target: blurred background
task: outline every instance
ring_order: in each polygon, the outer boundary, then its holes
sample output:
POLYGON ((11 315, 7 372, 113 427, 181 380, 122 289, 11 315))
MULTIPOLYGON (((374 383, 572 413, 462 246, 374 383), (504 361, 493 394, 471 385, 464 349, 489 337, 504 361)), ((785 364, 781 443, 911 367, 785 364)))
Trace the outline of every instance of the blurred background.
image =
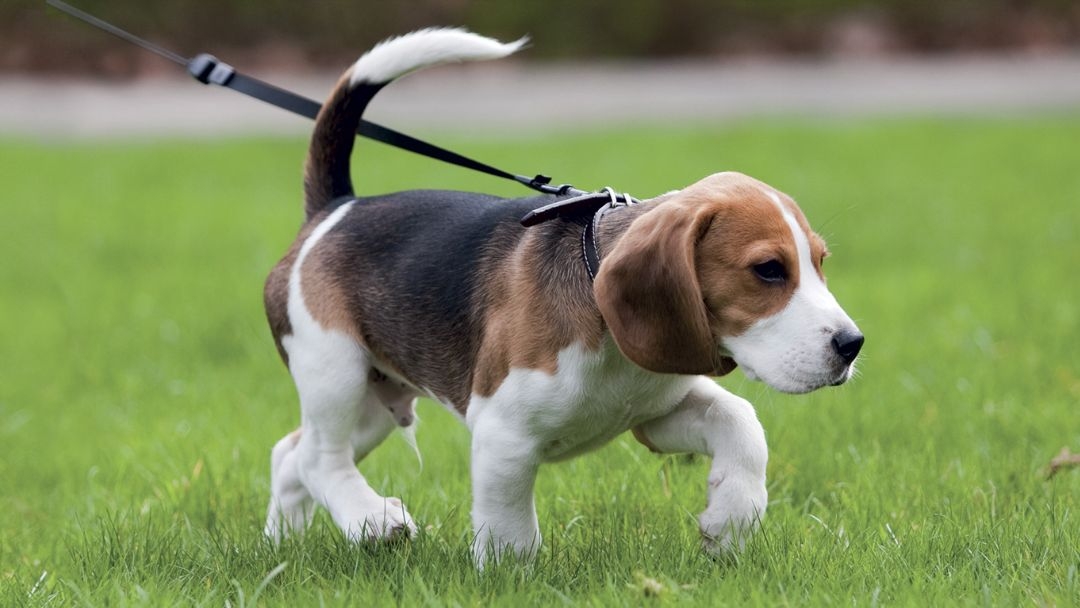
MULTIPOLYGON (((74 4, 185 53, 212 48, 237 60, 276 67, 340 66, 358 51, 386 36, 432 25, 466 25, 477 31, 504 38, 531 35, 535 43, 531 59, 722 57, 909 53, 996 52, 1054 53, 1076 48, 1080 42, 1080 4, 1072 0, 630 0, 500 2, 495 0, 422 0, 403 2, 364 0, 324 0, 304 3, 285 0, 225 0, 192 4, 189 0, 84 0, 74 4)), ((69 27, 41 2, 5 1, 0 8, 0 68, 7 72, 92 73, 121 77, 161 69, 151 58, 89 29, 69 27)))
MULTIPOLYGON (((75 5, 187 57, 208 51, 246 72, 321 100, 339 72, 366 48, 386 37, 427 26, 458 25, 506 40, 530 35, 531 47, 511 60, 407 80, 380 95, 369 116, 411 127, 474 132, 478 129, 520 132, 638 122, 689 122, 768 115, 853 116, 859 115, 1009 113, 1080 106, 1080 2, 1065 0, 818 0, 627 0, 520 2, 481 0, 420 0, 415 2, 242 0, 194 3, 184 0, 79 0, 75 5)), ((74 20, 39 2, 7 1, 0 5, 0 133, 53 136, 167 134, 306 134, 309 125, 239 96, 193 87, 182 70, 156 56, 74 20)))

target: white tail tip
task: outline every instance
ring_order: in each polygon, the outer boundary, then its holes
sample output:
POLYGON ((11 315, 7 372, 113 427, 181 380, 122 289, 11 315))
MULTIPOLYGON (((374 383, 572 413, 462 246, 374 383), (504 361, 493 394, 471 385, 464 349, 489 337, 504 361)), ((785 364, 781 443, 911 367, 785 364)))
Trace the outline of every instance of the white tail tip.
POLYGON ((362 56, 353 66, 350 81, 352 86, 364 83, 377 84, 387 83, 412 71, 439 64, 455 62, 495 59, 505 57, 521 49, 528 41, 527 36, 508 44, 458 28, 428 28, 383 41, 362 56))

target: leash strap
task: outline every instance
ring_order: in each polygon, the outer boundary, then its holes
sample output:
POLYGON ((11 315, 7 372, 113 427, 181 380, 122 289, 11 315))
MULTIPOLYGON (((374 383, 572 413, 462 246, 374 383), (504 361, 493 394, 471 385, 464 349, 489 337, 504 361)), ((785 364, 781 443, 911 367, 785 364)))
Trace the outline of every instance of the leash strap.
MULTIPOLYGON (((318 102, 237 71, 231 66, 206 53, 197 56, 187 64, 189 73, 200 82, 225 87, 288 111, 312 119, 316 118, 321 107, 318 102)), ((464 168, 501 178, 511 180, 543 193, 552 194, 565 194, 573 189, 570 185, 550 186, 551 178, 540 173, 532 178, 511 173, 370 121, 362 119, 357 131, 360 136, 464 168)))
MULTIPOLYGON (((520 219, 521 225, 528 227, 557 218, 587 217, 581 240, 583 259, 590 282, 594 279, 600 265, 599 249, 595 239, 597 225, 608 210, 640 202, 627 194, 618 194, 609 186, 598 192, 586 192, 565 184, 552 187, 550 177, 540 174, 531 178, 502 170, 369 121, 362 120, 357 130, 361 136, 438 160, 493 176, 514 181, 540 192, 562 198, 533 210, 520 219)), ((301 116, 315 120, 322 106, 318 102, 239 72, 230 65, 205 52, 189 59, 150 42, 59 0, 46 0, 47 4, 65 13, 183 67, 200 83, 227 88, 301 116)))
MULTIPOLYGON (((185 68, 200 83, 228 88, 282 109, 314 120, 322 106, 318 102, 236 71, 232 66, 204 53, 189 59, 150 42, 60 0, 46 0, 47 4, 63 12, 185 68)), ((362 120, 357 132, 361 136, 438 160, 493 176, 514 181, 545 194, 563 195, 584 193, 567 184, 552 187, 550 177, 541 174, 531 177, 514 174, 464 156, 375 123, 362 120)))
MULTIPOLYGON (((222 86, 296 114, 312 119, 316 118, 322 106, 318 102, 237 71, 230 65, 204 52, 186 63, 187 70, 196 80, 204 84, 222 86)), ((361 136, 431 158, 497 177, 512 180, 539 191, 551 194, 564 194, 573 189, 568 185, 549 187, 551 178, 541 174, 531 178, 510 173, 373 122, 362 120, 357 132, 361 136)), ((51 3, 60 0, 47 0, 51 3)))

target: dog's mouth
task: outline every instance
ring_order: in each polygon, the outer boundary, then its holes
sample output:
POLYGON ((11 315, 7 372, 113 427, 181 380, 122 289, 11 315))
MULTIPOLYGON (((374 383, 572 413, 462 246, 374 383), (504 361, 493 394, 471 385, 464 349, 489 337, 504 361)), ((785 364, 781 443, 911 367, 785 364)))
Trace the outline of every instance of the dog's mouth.
POLYGON ((721 346, 717 359, 718 363, 715 375, 724 376, 739 367, 750 381, 760 381, 774 389, 785 393, 800 394, 811 392, 827 386, 839 386, 845 383, 854 375, 855 367, 854 362, 846 365, 839 361, 832 361, 823 368, 814 366, 807 368, 796 366, 771 366, 767 364, 758 367, 752 366, 753 361, 747 360, 738 361, 730 350, 721 346))
POLYGON ((840 373, 836 379, 829 383, 829 386, 839 386, 844 384, 854 376, 855 372, 855 365, 854 362, 845 367, 840 373))
MULTIPOLYGON (((741 367, 745 376, 752 381, 761 381, 771 387, 784 393, 799 394, 811 392, 827 386, 840 386, 852 378, 854 374, 854 365, 847 365, 835 374, 801 374, 797 373, 776 375, 770 374, 764 376, 744 363, 741 367)), ((734 369, 734 361, 732 361, 732 369, 734 369)))

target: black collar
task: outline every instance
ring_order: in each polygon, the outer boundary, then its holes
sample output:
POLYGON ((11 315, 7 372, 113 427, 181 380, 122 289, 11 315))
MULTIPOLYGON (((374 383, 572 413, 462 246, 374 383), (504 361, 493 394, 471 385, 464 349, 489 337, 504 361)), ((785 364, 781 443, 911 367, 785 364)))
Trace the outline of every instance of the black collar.
POLYGON ((605 187, 601 191, 583 194, 558 200, 531 211, 521 218, 520 223, 524 226, 528 227, 557 218, 575 218, 586 215, 587 219, 582 234, 581 242, 583 258, 590 281, 594 279, 599 269, 600 256, 595 234, 601 220, 608 211, 621 207, 636 204, 641 202, 626 193, 619 194, 609 187, 605 187))
POLYGON ((582 237, 581 242, 584 262, 590 281, 594 280, 600 265, 600 253, 598 245, 596 241, 596 231, 603 216, 609 209, 613 209, 608 204, 604 204, 589 218, 582 232, 582 237))

